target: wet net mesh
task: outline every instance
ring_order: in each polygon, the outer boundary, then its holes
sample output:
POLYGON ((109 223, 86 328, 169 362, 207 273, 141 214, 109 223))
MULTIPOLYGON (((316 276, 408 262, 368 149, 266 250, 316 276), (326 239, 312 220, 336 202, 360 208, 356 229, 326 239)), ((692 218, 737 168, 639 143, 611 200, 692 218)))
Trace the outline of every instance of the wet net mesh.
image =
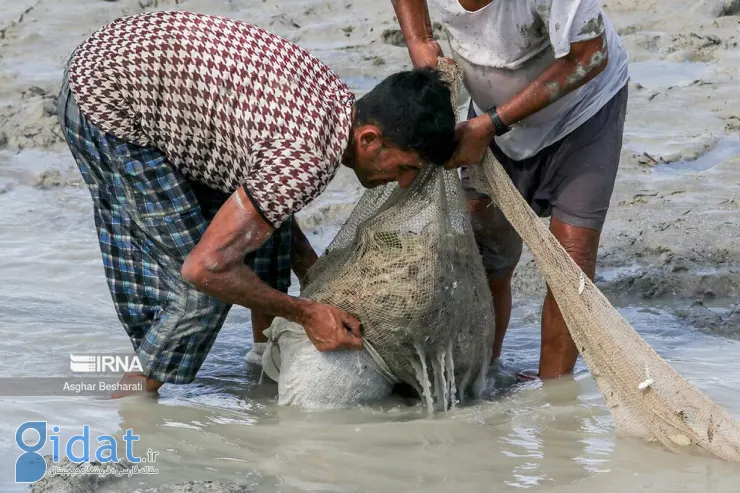
MULTIPOLYGON (((740 461, 740 422, 682 377, 648 345, 581 270, 520 195, 503 168, 489 150, 480 165, 469 168, 470 176, 477 190, 490 196, 519 234, 533 255, 539 270, 552 291, 570 332, 613 416, 619 431, 624 435, 661 443, 672 451, 695 451, 734 461, 740 461)), ((461 78, 457 70, 441 59, 440 67, 460 84, 461 78)))
POLYGON ((433 169, 415 183, 412 190, 386 189, 366 193, 323 257, 314 266, 318 273, 302 294, 312 299, 337 306, 357 316, 362 323, 364 340, 372 346, 398 380, 414 387, 430 406, 440 409, 453 404, 456 389, 479 392, 490 355, 492 324, 491 302, 482 265, 470 260, 477 258, 477 250, 459 193, 457 177, 441 169, 433 169))

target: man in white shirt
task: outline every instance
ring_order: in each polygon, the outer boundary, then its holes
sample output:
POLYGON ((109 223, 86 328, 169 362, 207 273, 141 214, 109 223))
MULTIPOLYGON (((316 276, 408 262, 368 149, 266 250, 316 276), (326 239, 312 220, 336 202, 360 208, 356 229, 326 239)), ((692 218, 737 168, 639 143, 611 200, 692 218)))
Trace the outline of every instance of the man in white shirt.
MULTIPOLYGON (((451 56, 464 72, 464 82, 472 100, 468 120, 458 126, 459 147, 447 166, 460 169, 472 221, 493 296, 496 324, 493 358, 499 358, 511 311, 511 278, 522 251, 521 238, 487 196, 475 190, 467 178, 466 167, 480 163, 488 145, 535 212, 542 217, 551 216, 550 229, 585 273, 593 280, 600 236, 613 189, 619 163, 627 101, 627 53, 598 0, 430 0, 437 7, 450 42, 451 56)), ((572 372, 578 352, 549 289, 542 313, 542 341, 538 376, 545 379, 572 372)), ((414 67, 435 67, 442 50, 433 37, 426 0, 392 0, 414 67)))

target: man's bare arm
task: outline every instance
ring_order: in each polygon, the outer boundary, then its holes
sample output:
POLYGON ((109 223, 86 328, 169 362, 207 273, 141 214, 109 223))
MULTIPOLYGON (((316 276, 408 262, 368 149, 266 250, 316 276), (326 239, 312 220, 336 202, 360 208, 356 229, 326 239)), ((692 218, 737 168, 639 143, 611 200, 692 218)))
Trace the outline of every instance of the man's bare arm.
POLYGON ((550 105, 594 78, 606 68, 608 61, 608 52, 605 34, 599 37, 588 41, 572 43, 569 54, 555 61, 535 80, 509 101, 497 108, 498 114, 505 124, 509 125, 518 122, 550 105))
MULTIPOLYGON (((594 39, 571 44, 571 51, 564 57, 556 60, 538 77, 507 102, 497 107, 497 113, 505 125, 513 125, 543 109, 585 84, 603 71, 608 64, 608 51, 604 35, 594 39)), ((488 114, 484 114, 460 124, 457 131, 460 142, 458 150, 448 164, 448 168, 470 165, 474 165, 480 162, 487 147, 495 135, 495 128, 488 114)))
POLYGON ((433 39, 433 34, 431 21, 426 0, 391 0, 407 45, 417 42, 425 42, 433 39))
POLYGON ((297 321, 301 318, 307 306, 307 300, 298 299, 287 295, 266 285, 242 260, 247 254, 257 249, 269 239, 274 229, 260 216, 241 188, 228 199, 216 215, 199 243, 187 258, 182 268, 183 278, 201 291, 226 302, 240 305, 271 315, 297 321))
POLYGON ((434 39, 432 25, 426 0, 391 0, 414 68, 423 67, 437 68, 437 58, 442 55, 441 47, 434 39))
POLYGON ((341 347, 362 348, 362 341, 359 321, 345 312, 335 307, 317 303, 307 299, 290 296, 267 285, 243 262, 245 256, 263 245, 273 232, 273 228, 260 215, 246 195, 240 187, 224 204, 214 218, 198 244, 183 263, 182 277, 202 292, 231 304, 237 304, 269 315, 281 317, 303 325, 308 336, 319 350, 333 350, 341 347))

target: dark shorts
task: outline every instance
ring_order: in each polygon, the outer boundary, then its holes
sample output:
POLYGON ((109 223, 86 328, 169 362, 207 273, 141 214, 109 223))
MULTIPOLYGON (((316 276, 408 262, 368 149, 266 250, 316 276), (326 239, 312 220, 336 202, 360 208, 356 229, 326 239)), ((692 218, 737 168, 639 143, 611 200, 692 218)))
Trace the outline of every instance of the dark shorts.
MULTIPOLYGON (((65 77, 59 97, 59 118, 63 133, 92 197, 94 216, 106 279, 119 318, 132 343, 147 376, 169 383, 188 383, 193 380, 211 348, 231 306, 200 292, 181 278, 181 267, 186 257, 199 241, 215 214, 229 196, 204 186, 190 182, 155 148, 134 145, 104 132, 91 123, 79 110, 70 91, 65 77)), ((282 225, 260 249, 246 256, 245 262, 265 282, 276 289, 287 293, 291 277, 291 218, 282 225)))
MULTIPOLYGON (((601 230, 607 214, 620 160, 624 125, 629 88, 625 85, 601 110, 575 130, 559 141, 545 148, 535 155, 522 161, 511 160, 493 141, 491 151, 507 172, 513 183, 539 217, 553 216, 563 222, 573 226, 601 230)), ((522 249, 522 240, 500 211, 493 205, 473 208, 471 218, 484 265, 490 278, 502 275, 517 265, 522 249)), ((463 190, 470 203, 488 198, 485 194, 478 192, 468 178, 466 168, 460 169, 463 190)), ((471 106, 468 118, 476 116, 471 106)))

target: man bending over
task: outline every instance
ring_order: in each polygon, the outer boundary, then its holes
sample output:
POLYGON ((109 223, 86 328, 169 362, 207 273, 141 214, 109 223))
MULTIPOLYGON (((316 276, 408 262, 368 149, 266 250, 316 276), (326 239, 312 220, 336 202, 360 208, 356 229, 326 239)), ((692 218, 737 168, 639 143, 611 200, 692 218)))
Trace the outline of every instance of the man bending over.
POLYGON ((203 363, 233 303, 252 309, 256 341, 275 315, 301 324, 318 351, 363 347, 359 321, 335 307, 288 295, 291 268, 301 280, 317 257, 292 216, 326 189, 341 163, 353 169, 362 185, 368 188, 394 182, 407 187, 427 163, 443 164, 455 149, 455 125, 449 90, 434 70, 424 69, 393 74, 357 102, 352 92, 327 66, 299 47, 256 26, 225 18, 185 12, 159 12, 123 17, 101 28, 76 49, 68 64, 59 100, 59 116, 65 137, 90 192, 106 278, 117 314, 143 365, 144 375, 129 375, 130 382, 145 380, 147 391, 154 392, 164 383, 191 383, 203 363))

